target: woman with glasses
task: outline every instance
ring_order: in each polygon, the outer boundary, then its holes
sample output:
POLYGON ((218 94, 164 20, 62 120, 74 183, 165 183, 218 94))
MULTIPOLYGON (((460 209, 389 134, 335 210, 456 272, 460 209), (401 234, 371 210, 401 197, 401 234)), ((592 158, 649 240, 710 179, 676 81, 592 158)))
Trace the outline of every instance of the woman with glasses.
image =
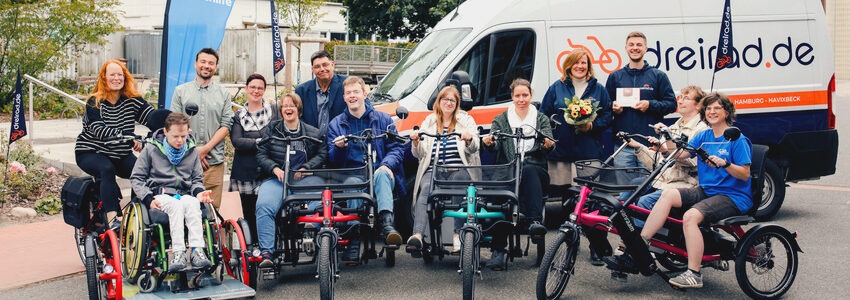
MULTIPOLYGON (((417 130, 410 135, 412 155, 421 161, 417 170, 413 193, 413 210, 414 218, 413 233, 407 242, 406 250, 414 257, 421 257, 421 251, 428 225, 428 218, 426 210, 432 182, 432 172, 435 161, 442 165, 453 164, 457 165, 474 166, 480 165, 479 151, 479 142, 476 123, 470 115, 459 109, 460 94, 455 86, 446 86, 439 91, 432 113, 421 123, 420 130, 429 133, 459 133, 460 137, 454 136, 449 138, 437 139, 427 136, 419 137, 417 130), (434 156, 439 148, 439 158, 434 156)), ((466 171, 458 171, 451 177, 460 180, 470 178, 466 171)), ((453 238, 453 251, 460 251, 460 241, 456 231, 453 238)), ((455 220, 455 229, 462 225, 462 220, 455 220)))
POLYGON ((253 240, 256 241, 256 223, 255 212, 260 175, 256 156, 258 148, 257 143, 267 129, 267 125, 273 121, 281 118, 281 114, 276 105, 263 99, 266 88, 265 78, 261 74, 255 73, 247 77, 246 86, 247 104, 234 114, 230 136, 234 148, 234 155, 230 181, 230 191, 239 192, 243 215, 244 219, 250 224, 253 240))

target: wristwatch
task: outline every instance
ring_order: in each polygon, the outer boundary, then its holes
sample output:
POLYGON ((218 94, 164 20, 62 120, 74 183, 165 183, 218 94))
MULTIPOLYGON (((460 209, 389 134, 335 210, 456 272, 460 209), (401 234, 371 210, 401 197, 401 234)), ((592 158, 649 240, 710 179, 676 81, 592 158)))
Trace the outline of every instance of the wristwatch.
POLYGON ((726 161, 726 164, 721 167, 725 169, 727 168, 732 164, 728 161, 726 161))

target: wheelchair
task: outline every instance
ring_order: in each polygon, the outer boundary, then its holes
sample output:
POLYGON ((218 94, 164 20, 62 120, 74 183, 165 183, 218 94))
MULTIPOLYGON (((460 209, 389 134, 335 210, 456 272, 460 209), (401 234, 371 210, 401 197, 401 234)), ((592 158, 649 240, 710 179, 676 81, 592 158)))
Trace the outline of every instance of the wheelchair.
POLYGON ((174 273, 168 271, 168 251, 171 247, 168 215, 160 210, 150 209, 134 195, 131 201, 124 209, 121 230, 121 241, 125 279, 130 284, 136 284, 142 293, 154 293, 164 290, 171 293, 188 292, 193 296, 208 297, 249 297, 254 295, 252 287, 256 285, 256 272, 248 262, 250 238, 249 226, 245 220, 224 219, 210 203, 201 203, 203 235, 205 246, 204 251, 213 266, 201 269, 191 268, 174 273), (207 286, 220 287, 200 289, 207 286))

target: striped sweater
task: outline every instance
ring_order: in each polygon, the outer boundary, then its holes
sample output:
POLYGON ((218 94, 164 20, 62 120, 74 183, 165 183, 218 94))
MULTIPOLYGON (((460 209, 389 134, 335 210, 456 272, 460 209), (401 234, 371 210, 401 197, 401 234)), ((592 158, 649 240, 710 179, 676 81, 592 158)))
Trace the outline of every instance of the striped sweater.
POLYGON ((83 120, 83 131, 77 136, 75 151, 80 152, 94 152, 103 154, 113 159, 121 158, 131 153, 132 149, 132 143, 116 144, 107 144, 102 140, 107 137, 125 134, 133 134, 136 122, 147 125, 148 116, 155 109, 142 98, 127 98, 122 95, 116 103, 112 104, 107 101, 100 101, 100 108, 94 107, 94 97, 88 99, 83 120))

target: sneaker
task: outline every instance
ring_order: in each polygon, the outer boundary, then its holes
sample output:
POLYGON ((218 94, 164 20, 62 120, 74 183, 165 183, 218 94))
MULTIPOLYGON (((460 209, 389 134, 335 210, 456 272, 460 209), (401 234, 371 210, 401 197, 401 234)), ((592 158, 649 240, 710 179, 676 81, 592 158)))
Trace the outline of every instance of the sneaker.
POLYGON ((402 236, 395 229, 391 227, 389 228, 385 227, 385 244, 390 245, 401 245, 402 241, 402 236))
POLYGON ((506 254, 507 254, 505 250, 500 249, 492 250, 491 256, 486 265, 489 268, 495 271, 500 271, 505 270, 506 266, 505 264, 506 262, 505 258, 506 254))
POLYGON ((191 262, 193 267, 202 269, 211 267, 212 265, 210 261, 206 256, 203 250, 203 248, 200 248, 193 250, 191 256, 191 262))
POLYGON ((612 256, 606 256, 602 258, 602 259, 609 269, 616 271, 620 271, 635 274, 639 272, 637 268, 634 263, 633 259, 627 253, 622 255, 612 256))
POLYGON ((272 259, 272 254, 269 252, 262 252, 261 256, 263 260, 259 263, 258 267, 263 268, 268 268, 273 267, 274 263, 272 259))
POLYGON ((417 233, 410 236, 410 237, 407 241, 405 248, 406 252, 410 253, 412 257, 417 258, 421 258, 422 254, 421 250, 423 245, 422 238, 422 233, 417 233))
POLYGON ((351 239, 349 243, 342 256, 342 260, 347 262, 346 264, 350 266, 355 266, 359 264, 360 255, 359 250, 360 252, 360 241, 357 239, 351 239))
POLYGON ((690 270, 688 270, 673 278, 668 281, 670 284, 679 288, 699 288, 703 287, 703 283, 702 279, 701 274, 697 274, 690 270))
POLYGON ((539 221, 533 221, 528 228, 528 232, 531 239, 532 243, 536 244, 545 240, 546 227, 542 225, 539 221))
POLYGON ((184 251, 177 251, 172 254, 172 258, 170 262, 169 263, 168 271, 173 273, 174 272, 179 272, 186 268, 186 260, 184 251))
POLYGON ((590 261, 593 266, 603 266, 606 264, 605 263, 602 259, 596 252, 591 249, 590 254, 590 261))

